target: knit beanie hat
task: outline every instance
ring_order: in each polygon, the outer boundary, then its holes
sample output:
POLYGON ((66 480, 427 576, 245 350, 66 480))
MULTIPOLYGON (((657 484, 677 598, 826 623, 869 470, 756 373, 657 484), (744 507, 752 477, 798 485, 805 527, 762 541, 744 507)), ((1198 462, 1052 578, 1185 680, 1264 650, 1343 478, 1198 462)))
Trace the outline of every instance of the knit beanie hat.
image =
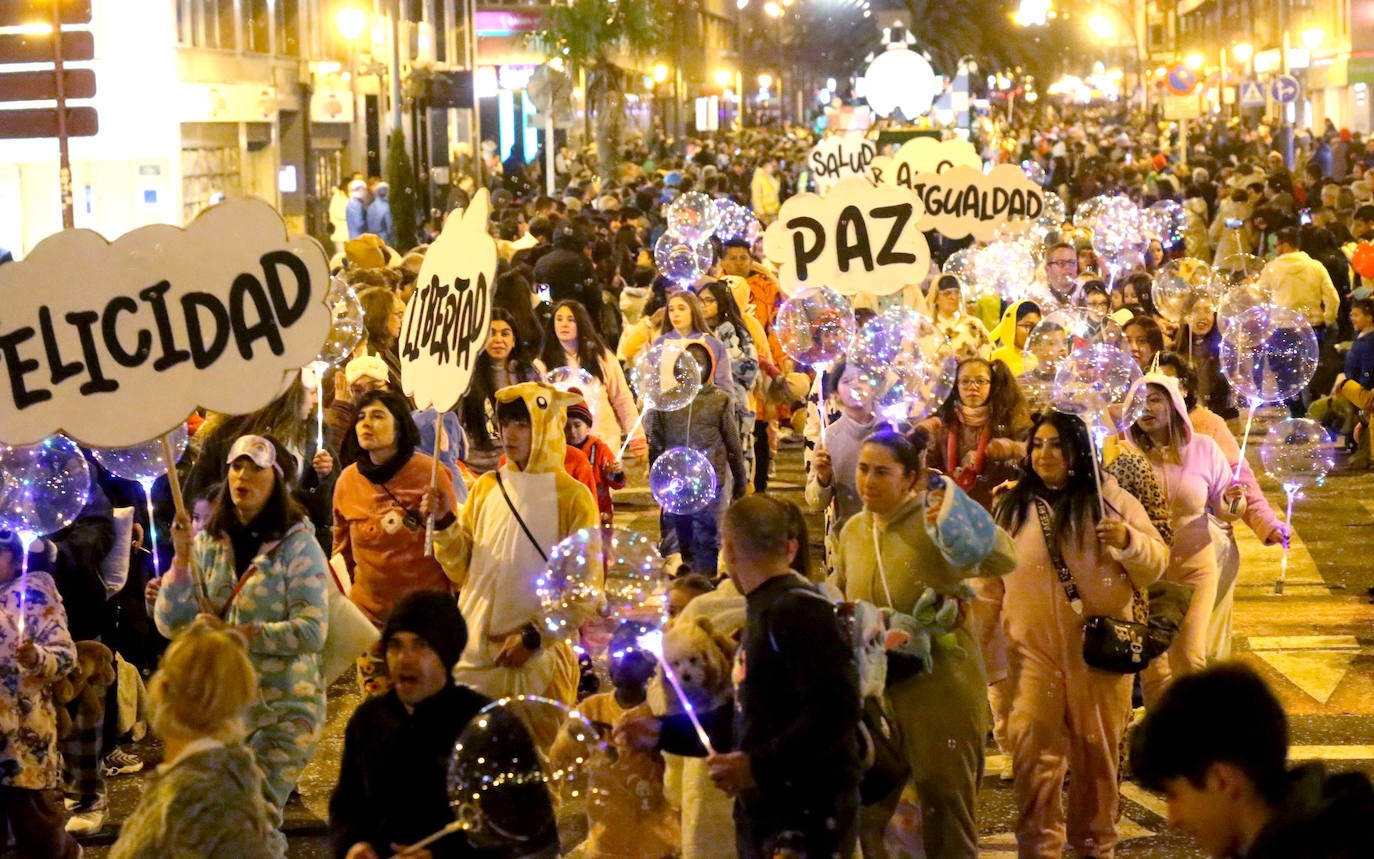
POLYGON ((381 643, 384 650, 391 637, 400 632, 413 633, 425 641, 437 653, 446 670, 451 673, 467 643, 468 635, 466 623, 452 596, 441 591, 413 591, 397 602, 387 619, 381 638, 381 643))
POLYGON ((567 418, 569 421, 575 419, 581 420, 588 426, 592 426, 593 422, 591 411, 584 399, 567 407, 567 418))

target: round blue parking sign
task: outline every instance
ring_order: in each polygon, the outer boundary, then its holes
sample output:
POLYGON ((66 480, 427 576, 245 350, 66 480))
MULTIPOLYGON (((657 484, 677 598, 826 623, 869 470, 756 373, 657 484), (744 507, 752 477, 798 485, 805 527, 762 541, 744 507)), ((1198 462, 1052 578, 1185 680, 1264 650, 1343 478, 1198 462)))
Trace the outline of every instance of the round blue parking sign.
POLYGON ((1167 74, 1167 85, 1174 94, 1181 95, 1188 95, 1193 93, 1198 85, 1198 78, 1197 73, 1186 65, 1180 64, 1171 68, 1167 74))

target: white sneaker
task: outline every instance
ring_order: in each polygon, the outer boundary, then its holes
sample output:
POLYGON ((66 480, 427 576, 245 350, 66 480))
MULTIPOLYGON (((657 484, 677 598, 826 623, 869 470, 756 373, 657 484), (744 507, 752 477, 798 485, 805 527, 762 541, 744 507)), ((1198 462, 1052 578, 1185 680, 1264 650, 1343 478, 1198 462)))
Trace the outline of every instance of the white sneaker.
POLYGON ((81 809, 74 809, 71 816, 66 823, 65 828, 68 833, 77 836, 95 835, 103 829, 106 816, 106 807, 104 802, 81 809))

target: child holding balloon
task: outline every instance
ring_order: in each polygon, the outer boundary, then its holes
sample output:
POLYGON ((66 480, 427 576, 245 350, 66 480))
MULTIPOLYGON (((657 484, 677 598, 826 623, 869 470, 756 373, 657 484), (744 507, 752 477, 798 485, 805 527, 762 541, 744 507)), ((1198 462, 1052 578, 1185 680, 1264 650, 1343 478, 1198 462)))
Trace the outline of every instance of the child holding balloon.
POLYGON ((19 854, 69 859, 80 855, 80 847, 64 829, 65 815, 61 802, 62 757, 58 752, 53 683, 75 667, 76 649, 67 627, 66 616, 54 582, 47 573, 31 570, 23 578, 21 540, 11 531, 0 532, 0 715, 0 833, 8 826, 13 833, 19 854))
MULTIPOLYGON (((667 519, 677 533, 680 549, 692 571, 714 579, 718 571, 719 542, 718 525, 720 514, 733 498, 744 497, 748 475, 743 455, 735 404, 731 394, 711 383, 716 369, 713 351, 701 342, 692 342, 684 348, 698 363, 702 378, 701 390, 687 407, 668 412, 653 409, 645 412, 644 427, 648 442, 651 469, 660 456, 675 447, 686 447, 703 454, 709 459, 715 474, 716 491, 713 499, 698 511, 680 513, 668 512, 667 519), (731 494, 726 494, 727 476, 733 476, 731 494)), ((684 480, 682 489, 695 492, 700 489, 694 481, 684 480)), ((671 500, 655 496, 662 506, 669 511, 674 506, 671 500)))

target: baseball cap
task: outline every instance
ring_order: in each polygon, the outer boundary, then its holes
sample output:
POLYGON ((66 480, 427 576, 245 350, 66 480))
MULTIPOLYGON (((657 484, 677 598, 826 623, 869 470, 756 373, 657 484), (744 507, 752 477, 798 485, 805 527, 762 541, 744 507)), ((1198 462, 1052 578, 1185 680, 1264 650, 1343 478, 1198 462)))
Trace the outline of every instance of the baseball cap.
POLYGON ((283 469, 277 460, 275 448, 271 441, 260 435, 244 435, 236 439, 225 460, 226 464, 231 464, 241 457, 247 457, 259 468, 265 469, 270 468, 276 471, 279 476, 283 476, 283 469))

